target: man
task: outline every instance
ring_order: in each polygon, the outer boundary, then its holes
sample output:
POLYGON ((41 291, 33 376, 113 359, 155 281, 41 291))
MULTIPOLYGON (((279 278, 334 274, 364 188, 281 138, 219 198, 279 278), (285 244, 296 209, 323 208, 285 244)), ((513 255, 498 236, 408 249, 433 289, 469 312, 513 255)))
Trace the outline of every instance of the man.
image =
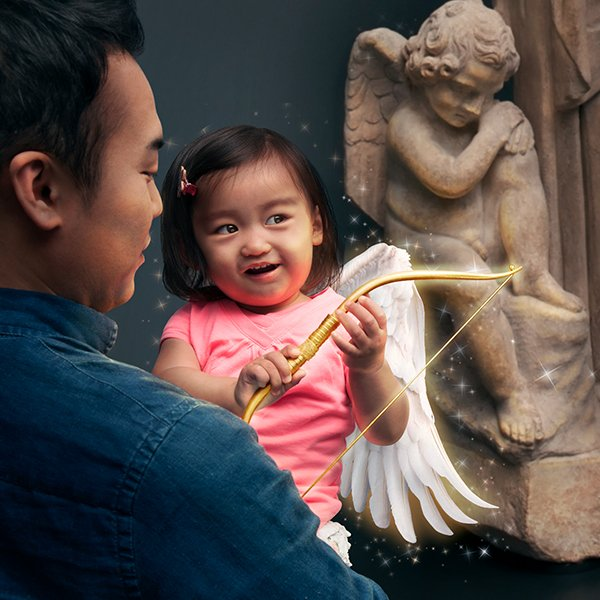
POLYGON ((280 472, 260 449, 250 428, 224 410, 194 400, 143 371, 108 359, 106 353, 115 340, 116 326, 103 313, 127 301, 133 293, 135 272, 142 263, 152 220, 161 213, 161 202, 154 181, 162 133, 149 84, 132 56, 141 49, 144 37, 131 0, 3 0, 0 6, 0 422, 0 598, 32 598, 383 598, 378 586, 347 569, 333 551, 316 538, 317 519, 301 501, 287 473, 280 472))

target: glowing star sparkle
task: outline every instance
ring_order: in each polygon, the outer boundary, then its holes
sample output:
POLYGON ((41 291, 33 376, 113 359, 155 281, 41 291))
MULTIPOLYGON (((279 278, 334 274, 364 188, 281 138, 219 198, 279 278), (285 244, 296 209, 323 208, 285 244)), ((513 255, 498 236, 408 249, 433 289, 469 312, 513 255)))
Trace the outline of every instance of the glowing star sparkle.
POLYGON ((548 370, 542 363, 538 361, 542 370, 542 375, 535 379, 535 382, 539 381, 543 379, 547 379, 555 390, 556 390, 555 382, 552 378, 552 374, 556 371, 561 368, 561 364, 553 369, 548 370))

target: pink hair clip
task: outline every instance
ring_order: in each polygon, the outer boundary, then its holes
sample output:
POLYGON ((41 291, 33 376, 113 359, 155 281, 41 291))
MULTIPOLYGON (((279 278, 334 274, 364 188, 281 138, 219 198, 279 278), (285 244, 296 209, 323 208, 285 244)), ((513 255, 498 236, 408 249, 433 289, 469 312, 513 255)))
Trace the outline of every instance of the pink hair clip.
POLYGON ((197 186, 189 182, 187 178, 187 172, 185 168, 181 165, 180 170, 179 185, 178 192, 178 196, 184 195, 189 196, 195 196, 197 192, 197 186))

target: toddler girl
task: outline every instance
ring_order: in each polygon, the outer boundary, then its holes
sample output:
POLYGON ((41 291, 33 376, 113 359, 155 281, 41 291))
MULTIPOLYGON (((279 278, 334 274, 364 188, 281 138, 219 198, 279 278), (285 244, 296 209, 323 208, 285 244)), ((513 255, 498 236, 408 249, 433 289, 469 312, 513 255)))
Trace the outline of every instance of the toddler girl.
MULTIPOLYGON (((168 290, 189 302, 166 323, 154 372, 194 395, 240 415, 254 392, 270 383, 272 404, 256 413, 252 421, 260 443, 280 467, 290 471, 299 490, 303 492, 345 447, 345 440, 356 424, 364 428, 400 388, 384 357, 386 334, 385 315, 379 306, 365 296, 338 314, 342 325, 322 347, 316 358, 292 376, 287 359, 299 356, 298 346, 344 299, 330 288, 339 273, 334 224, 323 184, 309 161, 292 143, 271 130, 240 126, 215 131, 196 140, 179 154, 166 176, 163 191, 164 210, 162 228, 165 284, 168 290)), ((340 524, 329 522, 342 506, 338 498, 341 465, 336 466, 306 497, 306 502, 322 522, 318 535, 333 546, 347 562, 348 533, 340 524)), ((402 435, 408 418, 408 404, 403 397, 367 432, 368 440, 380 444, 392 444, 402 435)))

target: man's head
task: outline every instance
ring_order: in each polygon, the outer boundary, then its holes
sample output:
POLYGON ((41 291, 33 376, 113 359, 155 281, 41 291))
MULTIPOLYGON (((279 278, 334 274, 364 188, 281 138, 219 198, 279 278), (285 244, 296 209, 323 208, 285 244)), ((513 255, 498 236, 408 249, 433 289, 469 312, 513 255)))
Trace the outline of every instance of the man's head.
POLYGON ((124 0, 2 0, 0 12, 0 285, 55 293, 105 312, 128 300, 133 292, 133 275, 143 261, 142 253, 148 243, 151 223, 162 209, 154 181, 162 133, 149 84, 131 54, 140 50, 144 37, 131 0, 124 0))
POLYGON ((98 180, 97 161, 110 132, 105 126, 106 109, 98 106, 98 94, 106 74, 107 56, 111 53, 139 54, 144 44, 143 30, 136 14, 134 0, 3 0, 0 4, 0 168, 5 167, 13 156, 20 151, 34 149, 48 153, 68 167, 84 189, 91 189, 98 180))

